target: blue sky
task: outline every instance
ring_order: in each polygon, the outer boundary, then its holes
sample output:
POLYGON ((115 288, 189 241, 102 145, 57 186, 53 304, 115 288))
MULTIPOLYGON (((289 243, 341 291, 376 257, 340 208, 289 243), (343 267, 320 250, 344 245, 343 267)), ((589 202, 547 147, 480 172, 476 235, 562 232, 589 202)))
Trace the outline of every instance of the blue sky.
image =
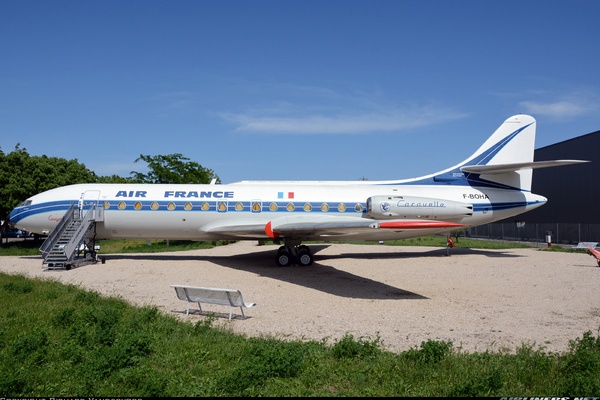
POLYGON ((551 1, 376 0, 224 1, 63 1, 0 0, 0 148, 8 154, 18 143, 31 154, 76 159, 98 174, 128 176, 131 171, 145 172, 145 163, 133 163, 139 156, 180 153, 214 172, 226 183, 247 179, 282 180, 376 180, 410 178, 439 171, 469 156, 509 116, 524 112, 537 118, 537 148, 600 130, 600 0, 551 1))

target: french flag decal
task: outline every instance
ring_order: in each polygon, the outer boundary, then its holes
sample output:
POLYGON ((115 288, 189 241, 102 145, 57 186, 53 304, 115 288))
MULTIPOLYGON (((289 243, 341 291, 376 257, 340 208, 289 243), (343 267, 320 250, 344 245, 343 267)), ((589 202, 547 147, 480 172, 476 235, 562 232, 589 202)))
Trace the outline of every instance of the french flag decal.
POLYGON ((294 197, 294 192, 278 192, 278 198, 281 199, 285 198, 289 199, 293 199, 294 197))

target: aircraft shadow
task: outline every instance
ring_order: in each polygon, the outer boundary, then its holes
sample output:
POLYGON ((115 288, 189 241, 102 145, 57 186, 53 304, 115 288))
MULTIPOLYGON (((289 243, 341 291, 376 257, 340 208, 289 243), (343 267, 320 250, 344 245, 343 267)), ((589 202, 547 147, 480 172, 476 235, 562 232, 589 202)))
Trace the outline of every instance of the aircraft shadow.
MULTIPOLYGON (((209 312, 205 311, 201 311, 197 309, 189 309, 189 315, 206 316, 212 316, 216 318, 224 319, 225 320, 229 320, 229 313, 223 312, 217 312, 211 311, 209 312)), ((241 320, 252 319, 253 317, 248 315, 244 316, 240 314, 235 314, 235 312, 232 316, 231 320, 241 320)), ((186 315, 187 311, 185 310, 171 310, 172 313, 186 315)))
POLYGON ((155 254, 142 255, 138 254, 132 255, 123 254, 106 256, 107 264, 109 264, 111 259, 182 261, 196 261, 200 260, 214 263, 227 268, 254 273, 258 275, 309 288, 341 297, 367 299, 390 300, 411 300, 428 299, 425 296, 380 282, 337 269, 325 263, 327 259, 339 257, 324 256, 320 258, 316 253, 329 245, 311 245, 315 260, 312 266, 300 266, 280 267, 275 264, 274 259, 275 249, 271 248, 257 252, 228 256, 167 255, 155 254))
POLYGON ((306 267, 296 265, 288 267, 278 267, 273 260, 276 248, 267 246, 264 251, 227 256, 192 255, 183 253, 179 254, 120 254, 103 256, 108 263, 112 259, 174 261, 180 262, 201 260, 214 263, 221 266, 242 271, 247 271, 262 276, 317 290, 338 296, 347 298, 404 300, 429 299, 425 296, 338 269, 327 264, 327 260, 347 258, 364 260, 377 259, 393 260, 412 259, 417 260, 424 257, 444 257, 448 254, 457 256, 464 255, 480 255, 488 257, 521 257, 521 256, 504 252, 465 248, 452 248, 449 252, 444 248, 420 252, 412 251, 402 251, 401 247, 389 247, 397 250, 383 253, 345 252, 347 253, 320 256, 319 252, 332 245, 326 244, 311 244, 310 247, 314 257, 313 265, 306 267))
POLYGON ((384 253, 342 253, 338 255, 331 255, 326 258, 344 258, 367 259, 398 259, 432 257, 437 257, 457 255, 479 255, 492 258, 518 258, 523 256, 516 254, 494 250, 493 251, 482 249, 460 248, 453 248, 448 251, 446 248, 442 248, 428 251, 421 251, 417 252, 413 251, 401 251, 402 247, 395 247, 399 251, 392 251, 384 253))
MULTIPOLYGON (((444 257, 448 254, 445 248, 431 250, 421 252, 398 250, 383 253, 345 252, 347 253, 320 256, 319 252, 331 245, 327 244, 311 244, 310 247, 314 257, 313 265, 306 267, 296 265, 288 267, 278 267, 273 260, 276 248, 268 247, 263 251, 230 256, 180 255, 165 255, 158 253, 129 255, 125 254, 105 256, 108 263, 111 259, 182 261, 196 261, 201 260, 214 263, 224 267, 254 273, 258 275, 301 286, 342 297, 368 299, 410 300, 427 299, 427 297, 416 293, 337 269, 327 264, 327 260, 347 258, 368 260, 373 259, 398 260, 411 258, 416 259, 426 257, 444 257)), ((480 255, 488 257, 521 257, 518 255, 496 251, 465 248, 454 248, 449 251, 450 256, 471 255, 480 255)))
POLYGON ((576 264, 573 266, 584 268, 598 268, 600 267, 596 264, 591 264, 587 265, 581 264, 576 264))

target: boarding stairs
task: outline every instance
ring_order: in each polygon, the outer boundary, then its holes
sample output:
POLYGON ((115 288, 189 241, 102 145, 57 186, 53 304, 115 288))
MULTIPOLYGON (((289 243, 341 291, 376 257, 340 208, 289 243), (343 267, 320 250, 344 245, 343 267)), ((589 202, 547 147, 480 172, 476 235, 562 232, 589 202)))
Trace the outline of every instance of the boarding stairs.
POLYGON ((96 203, 92 203, 85 209, 80 206, 73 204, 65 214, 57 226, 51 233, 42 245, 39 250, 42 254, 43 260, 42 268, 48 270, 56 270, 64 269, 68 270, 74 267, 97 262, 95 241, 96 211, 96 203))

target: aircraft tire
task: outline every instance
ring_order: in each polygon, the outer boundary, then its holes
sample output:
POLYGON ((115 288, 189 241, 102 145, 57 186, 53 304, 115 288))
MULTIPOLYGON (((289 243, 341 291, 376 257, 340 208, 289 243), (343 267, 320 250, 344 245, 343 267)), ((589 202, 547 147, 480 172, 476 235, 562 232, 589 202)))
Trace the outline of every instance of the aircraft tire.
POLYGON ((309 266, 313 264, 313 256, 308 250, 304 249, 300 251, 298 258, 298 262, 303 266, 309 266))
POLYGON ((285 267, 291 265, 292 261, 292 258, 288 251, 278 251, 278 253, 276 257, 276 263, 281 267, 285 267))

